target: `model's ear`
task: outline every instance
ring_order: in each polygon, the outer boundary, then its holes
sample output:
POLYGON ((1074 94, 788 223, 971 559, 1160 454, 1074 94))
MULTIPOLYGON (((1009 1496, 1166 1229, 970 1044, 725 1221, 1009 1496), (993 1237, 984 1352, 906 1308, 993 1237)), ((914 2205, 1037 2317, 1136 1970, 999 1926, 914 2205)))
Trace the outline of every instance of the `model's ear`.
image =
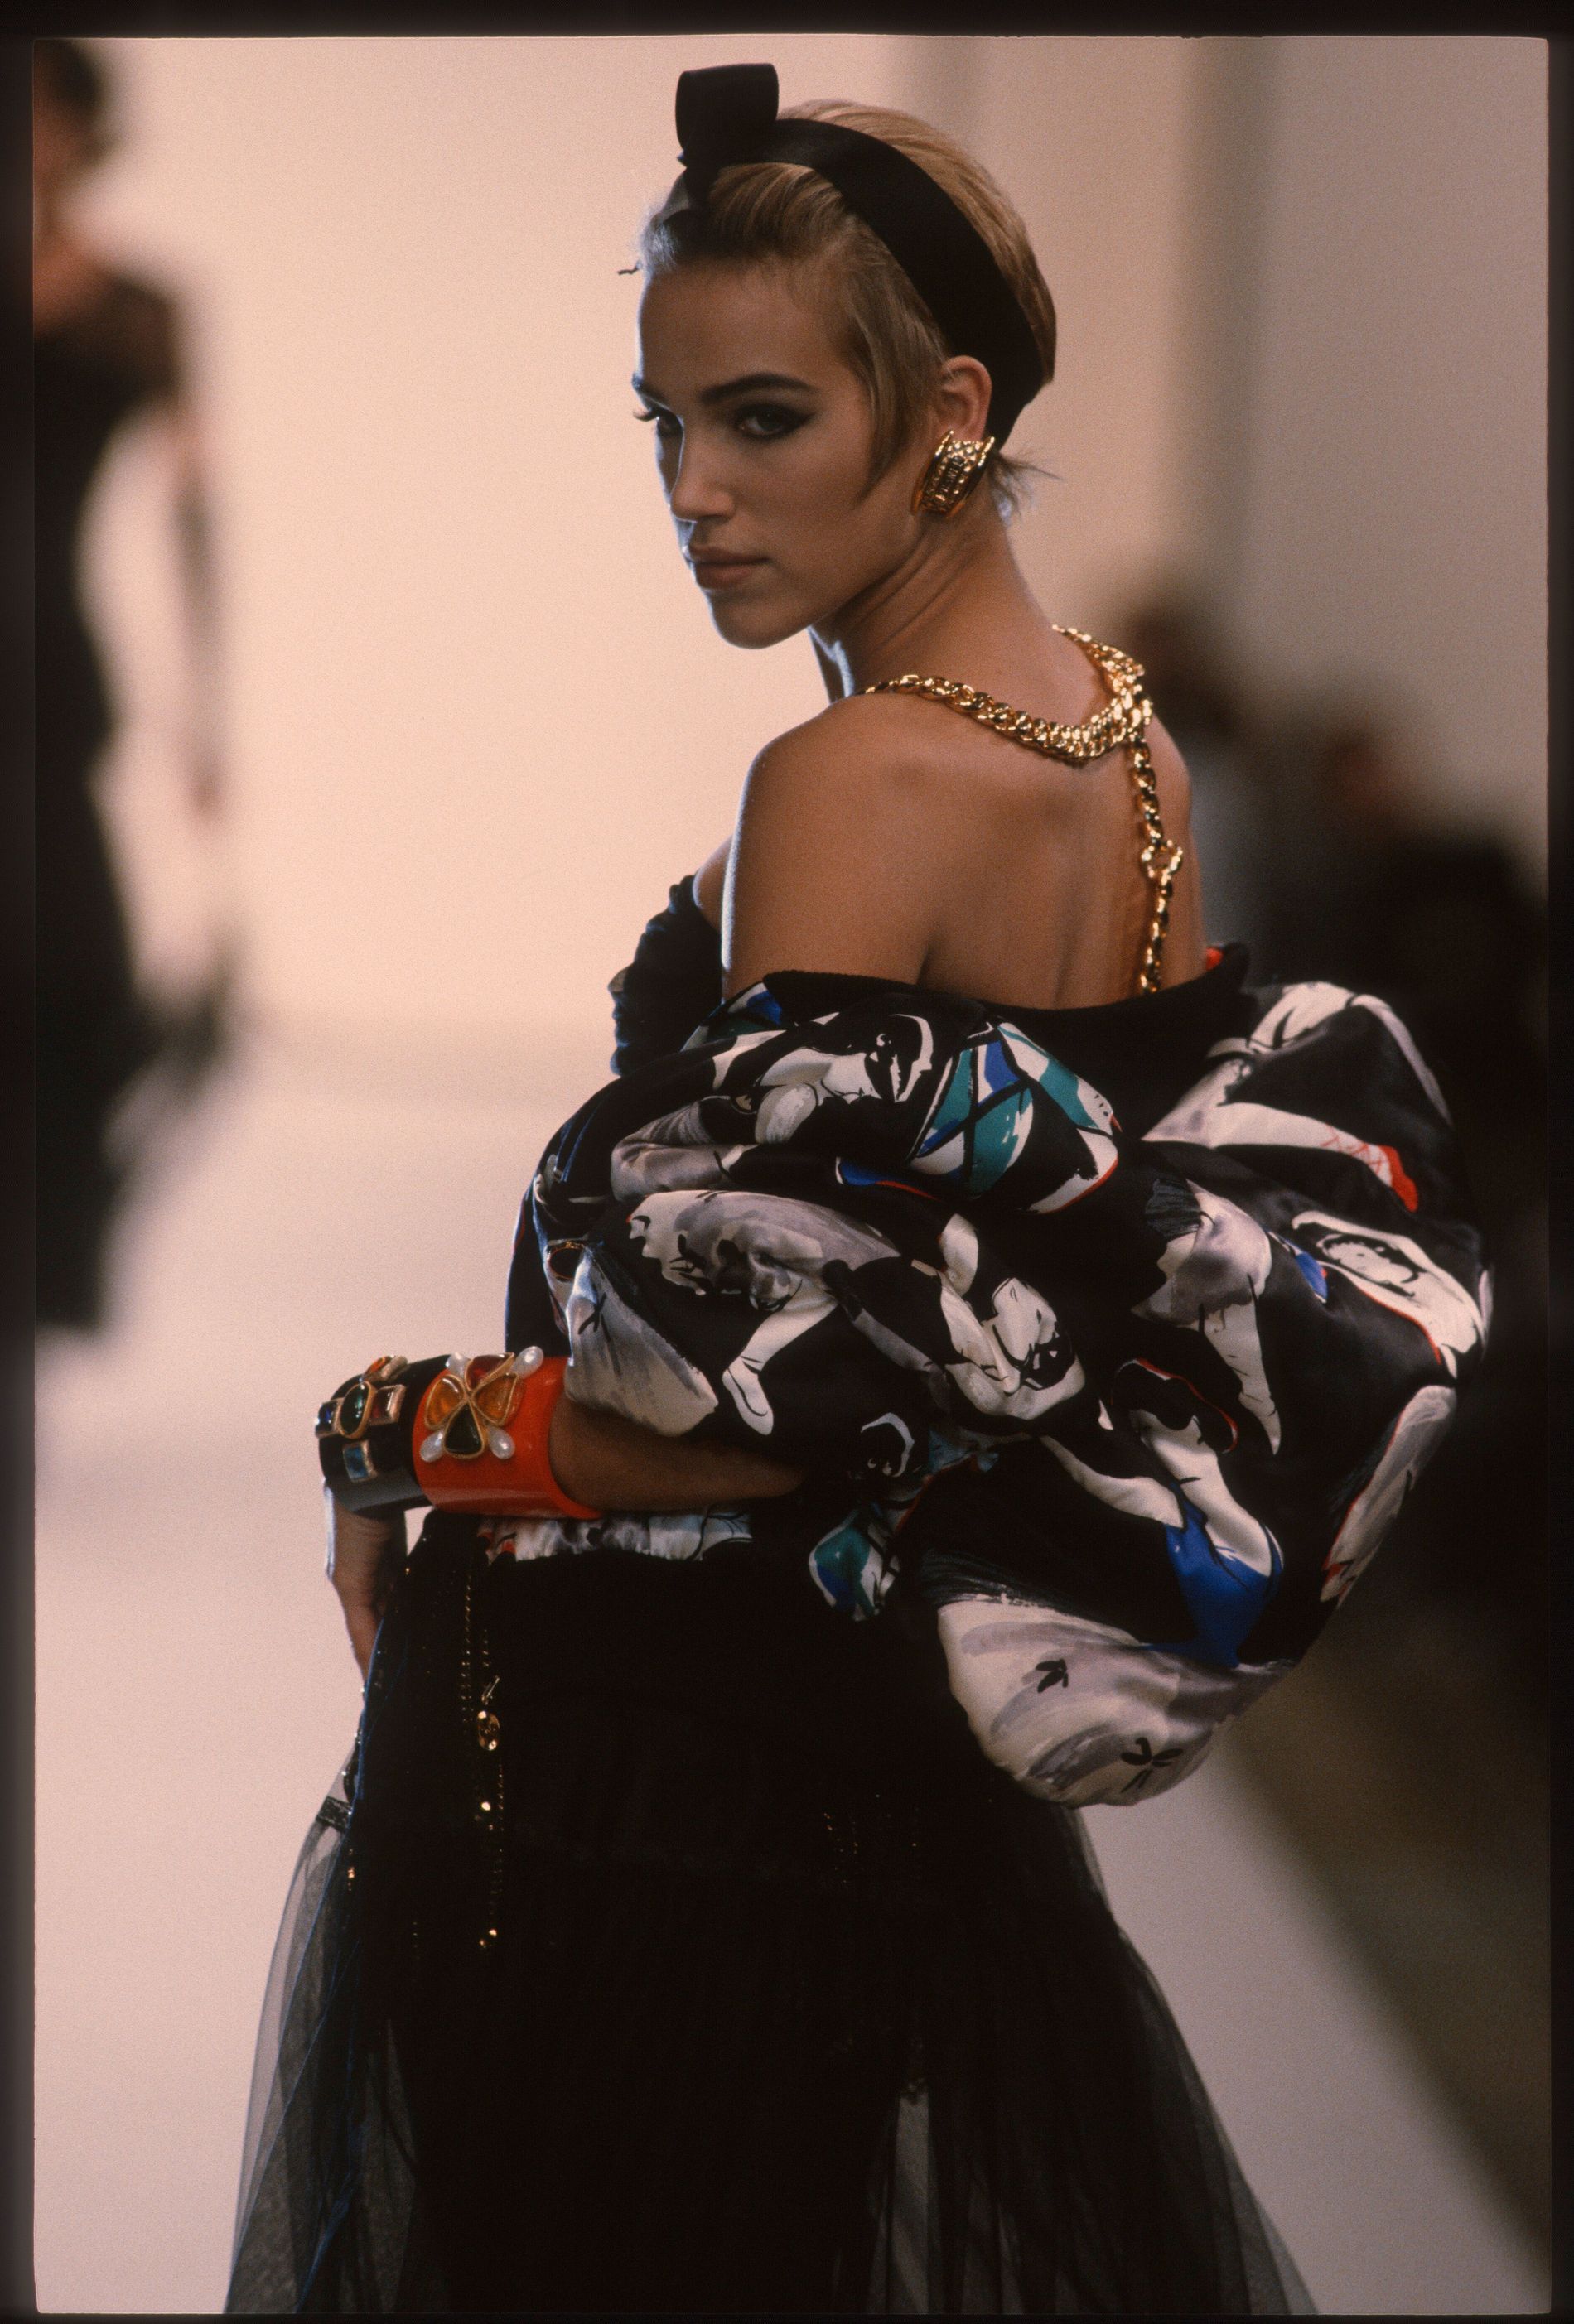
POLYGON ((960 355, 949 358, 940 368, 936 393, 937 438, 948 430, 961 439, 981 440, 988 435, 987 420, 993 391, 991 376, 986 366, 976 357, 960 355))

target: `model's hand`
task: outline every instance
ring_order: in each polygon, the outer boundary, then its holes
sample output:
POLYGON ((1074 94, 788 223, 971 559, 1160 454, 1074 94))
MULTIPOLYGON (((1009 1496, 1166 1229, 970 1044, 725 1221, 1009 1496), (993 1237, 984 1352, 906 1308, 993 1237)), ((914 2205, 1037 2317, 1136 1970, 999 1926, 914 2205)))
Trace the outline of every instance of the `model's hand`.
POLYGON ((353 1651, 364 1682, 367 1674, 374 1644, 394 1574, 407 1545, 404 1511, 369 1514, 352 1511, 340 1504, 325 1486, 328 1528, 326 1572, 340 1600, 353 1651))

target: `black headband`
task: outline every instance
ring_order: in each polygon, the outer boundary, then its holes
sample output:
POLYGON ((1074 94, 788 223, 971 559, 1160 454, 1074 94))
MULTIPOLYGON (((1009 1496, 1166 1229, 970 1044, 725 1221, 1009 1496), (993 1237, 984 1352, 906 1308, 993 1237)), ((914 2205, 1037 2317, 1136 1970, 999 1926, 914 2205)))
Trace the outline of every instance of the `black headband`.
POLYGON ((1052 374, 1052 360, 1047 366, 1025 317, 983 237, 952 199, 921 167, 891 143, 849 127, 810 119, 778 119, 779 85, 774 67, 765 64, 725 66, 682 72, 677 85, 676 115, 685 191, 692 206, 702 209, 718 171, 736 164, 772 161, 807 166, 832 184, 848 208, 880 238, 917 290, 952 351, 977 357, 988 371, 993 387, 986 429, 1002 444, 1024 407, 1052 374))

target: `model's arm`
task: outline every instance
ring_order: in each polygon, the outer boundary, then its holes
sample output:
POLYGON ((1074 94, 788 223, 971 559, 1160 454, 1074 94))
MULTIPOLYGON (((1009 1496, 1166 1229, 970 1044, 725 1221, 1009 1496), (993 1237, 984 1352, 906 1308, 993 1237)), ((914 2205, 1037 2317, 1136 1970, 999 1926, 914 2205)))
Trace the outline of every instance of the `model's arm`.
POLYGON ((189 728, 187 741, 192 804, 199 815, 211 817, 221 809, 223 783, 219 748, 218 662, 211 509, 198 418, 183 386, 179 383, 168 403, 165 417, 172 518, 177 542, 183 602, 188 669, 189 728))
POLYGON ((191 717, 190 759, 193 804, 200 815, 215 815, 223 805, 218 704, 218 676, 210 506, 194 420, 182 409, 173 419, 177 466, 175 516, 184 583, 190 661, 191 717))
MULTIPOLYGON (((801 1482, 801 1472, 752 1451, 700 1445, 664 1437, 623 1418, 575 1405, 565 1394, 555 1407, 548 1442, 549 1461, 556 1480, 569 1498, 601 1510, 689 1510, 784 1495, 801 1482)), ((406 1545, 405 1513, 351 1511, 325 1488, 328 1524, 327 1573, 340 1600, 356 1659, 365 1679, 394 1566, 406 1545)))
POLYGON ((176 548, 185 662, 182 749, 188 766, 192 805, 204 818, 217 814, 222 804, 219 739, 218 648, 210 509, 198 408, 187 368, 181 313, 175 300, 139 285, 131 320, 134 353, 150 391, 165 495, 176 548))
POLYGON ((801 1471, 751 1450, 698 1444, 660 1434, 619 1416, 591 1410, 562 1396, 553 1414, 549 1438, 549 1460, 555 1480, 567 1496, 591 1508, 608 1510, 679 1511, 784 1495, 803 1480, 801 1471))

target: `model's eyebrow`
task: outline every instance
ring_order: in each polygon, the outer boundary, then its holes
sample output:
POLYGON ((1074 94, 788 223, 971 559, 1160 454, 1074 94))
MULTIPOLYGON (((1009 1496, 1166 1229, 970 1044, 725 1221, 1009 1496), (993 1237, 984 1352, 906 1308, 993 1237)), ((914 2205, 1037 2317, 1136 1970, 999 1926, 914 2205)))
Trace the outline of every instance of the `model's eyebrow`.
MULTIPOLYGON (((790 375, 766 372, 756 372, 701 390, 697 401, 709 408, 738 394, 765 390, 788 390, 809 393, 813 392, 810 383, 790 375)), ((670 409, 655 389, 636 374, 632 383, 634 392, 651 403, 670 409)))

